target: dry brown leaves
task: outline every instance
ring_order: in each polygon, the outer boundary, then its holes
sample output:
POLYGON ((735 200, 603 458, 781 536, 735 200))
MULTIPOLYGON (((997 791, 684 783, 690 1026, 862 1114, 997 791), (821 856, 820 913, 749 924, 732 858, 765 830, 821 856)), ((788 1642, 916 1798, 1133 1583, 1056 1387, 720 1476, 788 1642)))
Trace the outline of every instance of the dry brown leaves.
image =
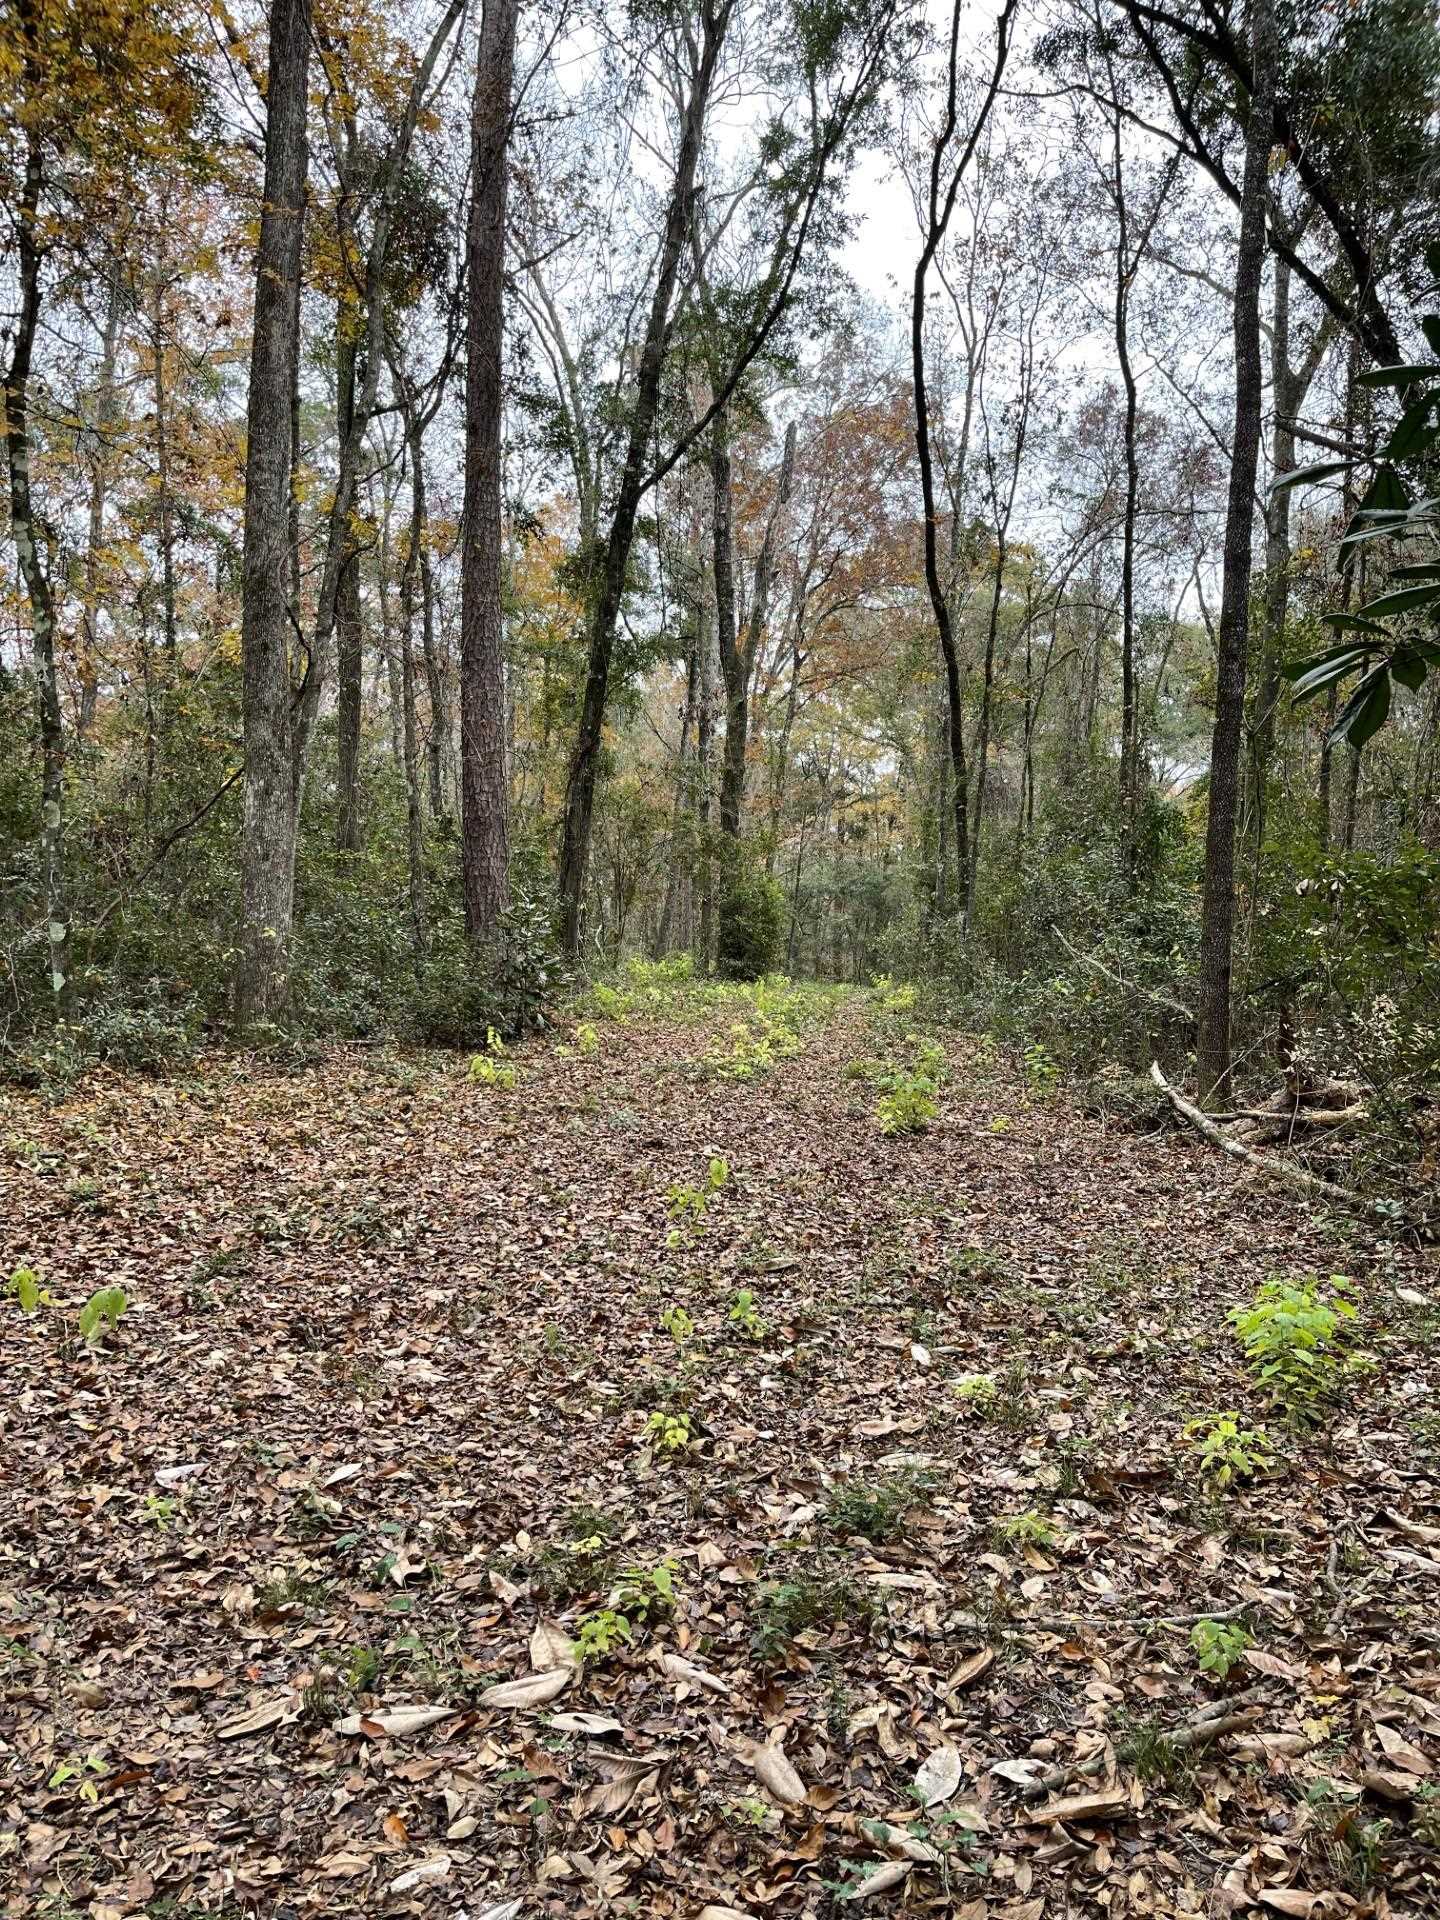
POLYGON ((343 1915, 820 1915, 836 1887, 874 1911, 1036 1920, 1047 1914, 1421 1913, 1439 1899, 1435 1264, 1362 1241, 1339 1247, 1304 1210, 1254 1189, 1197 1143, 1104 1134, 1061 1101, 1026 1106, 1020 1086, 956 1041, 942 1124, 920 1141, 882 1141, 844 1062, 876 1047, 858 999, 772 1079, 736 1087, 694 1077, 707 1030, 670 1019, 604 1027, 598 1059, 529 1047, 513 1094, 469 1087, 462 1062, 343 1054, 291 1075, 230 1059, 166 1083, 98 1076, 61 1107, 10 1093, 0 1108, 0 1270, 35 1265, 59 1304, 29 1320, 8 1300, 0 1317, 7 1502, 0 1537, 0 1890, 24 1920, 343 1915), (1285 1472, 1220 1504, 1206 1500, 1180 1436, 1187 1417, 1253 1402, 1224 1335, 1223 1309, 1272 1268, 1349 1271, 1380 1366, 1317 1437, 1281 1438, 1285 1472), (1257 1644, 1231 1685, 1264 1689, 1253 1723, 1167 1767, 1161 1737, 1224 1704, 1197 1669, 1182 1616, 1242 1609, 1257 1644), (676 1562, 680 1603, 609 1657, 575 1663, 573 1635, 622 1571, 676 1562), (878 1545, 826 1525, 832 1487, 910 1474, 924 1489, 893 1538, 878 1545), (871 1601, 808 1624, 762 1659, 752 1639, 772 1587, 822 1576, 871 1601), (691 1247, 667 1250, 665 1192, 722 1148, 734 1175, 691 1247), (101 1283, 124 1286, 131 1309, 102 1351, 73 1339, 74 1310, 101 1283), (669 1460, 643 1434, 649 1411, 685 1407, 693 1445, 669 1460), (750 1342, 727 1319, 736 1288, 750 1287, 770 1331, 750 1342), (1001 1383, 999 1407, 967 1411, 951 1383, 981 1371, 1001 1383), (689 1369, 658 1316, 671 1303, 693 1319, 689 1369), (998 1530, 1026 1510, 1046 1516, 1043 1539, 998 1530), (1023 1792, 1053 1772, 1070 1783, 1028 1803, 1023 1792))

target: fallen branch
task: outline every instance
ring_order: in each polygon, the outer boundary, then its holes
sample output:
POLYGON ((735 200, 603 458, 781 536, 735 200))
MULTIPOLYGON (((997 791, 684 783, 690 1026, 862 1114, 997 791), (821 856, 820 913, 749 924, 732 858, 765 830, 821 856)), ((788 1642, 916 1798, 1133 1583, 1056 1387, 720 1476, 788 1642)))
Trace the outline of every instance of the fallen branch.
POLYGON ((1285 1128, 1295 1125, 1312 1128, 1332 1128, 1368 1117, 1368 1110, 1362 1102, 1338 1109, 1314 1107, 1237 1109, 1216 1116, 1217 1120, 1227 1122, 1244 1120, 1260 1122, 1269 1127, 1285 1128))
POLYGON ((1248 1147, 1224 1133, 1220 1127, 1169 1084, 1157 1062, 1152 1062, 1150 1077, 1179 1113, 1192 1123, 1202 1135, 1228 1155, 1253 1166, 1266 1175, 1298 1190, 1314 1194, 1351 1209, 1364 1212, 1374 1212, 1374 1202, 1367 1197, 1248 1147))
MULTIPOLYGON (((1193 1750, 1229 1733, 1251 1725, 1261 1710, 1264 1687, 1255 1687, 1234 1695, 1223 1702, 1212 1703, 1200 1717, 1160 1737, 1171 1752, 1193 1750)), ((1104 1764, 1108 1748, 1103 1746, 1084 1760, 1053 1768, 1023 1790, 1022 1799, 1030 1803, 1099 1771, 1104 1764)), ((1116 1758, 1122 1761, 1132 1756, 1132 1743, 1123 1743, 1116 1751, 1116 1758)))
MULTIPOLYGON (((1250 1610, 1248 1603, 1241 1602, 1224 1608, 1213 1607, 1195 1611, 1125 1614, 1100 1612, 1019 1616, 1004 1623, 1004 1631, 1013 1633, 1061 1631, 1077 1628, 1136 1628, 1166 1625, 1191 1625, 1204 1620, 1223 1621, 1236 1618, 1250 1610)), ((949 1622, 949 1629, 960 1633, 989 1634, 995 1623, 970 1615, 959 1615, 949 1622)))

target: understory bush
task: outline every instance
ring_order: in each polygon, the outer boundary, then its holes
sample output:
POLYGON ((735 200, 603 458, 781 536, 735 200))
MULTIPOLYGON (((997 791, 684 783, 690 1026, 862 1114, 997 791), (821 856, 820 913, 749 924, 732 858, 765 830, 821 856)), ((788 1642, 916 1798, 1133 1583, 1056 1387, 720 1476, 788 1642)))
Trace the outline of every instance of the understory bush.
MULTIPOLYGON (((203 701, 197 693, 164 711, 163 773, 150 790, 117 774, 119 740, 76 741, 67 768, 67 895, 71 941, 69 979, 59 1001, 50 991, 38 838, 38 782, 26 704, 0 693, 0 1075, 29 1084, 65 1084, 96 1064, 160 1071, 229 1036, 238 929, 242 792, 228 743, 239 735, 238 685, 217 671, 203 701)), ((337 851, 333 786, 334 722, 319 728, 297 852, 290 1002, 282 1021, 251 1037, 287 1044, 389 1036, 463 1049, 479 1047, 492 1026, 508 1037, 543 1024, 561 979, 551 932, 552 905, 546 857, 522 844, 511 861, 512 901, 491 952, 477 955, 464 934, 456 840, 448 821, 427 821, 424 863, 428 941, 418 961, 410 901, 405 790, 389 752, 371 736, 362 755, 363 848, 337 851)), ((129 747, 135 765, 145 764, 144 741, 129 747)))
POLYGON ((752 981, 769 974, 778 963, 786 900, 777 881, 760 870, 737 863, 734 870, 728 874, 721 898, 716 970, 723 978, 752 981))

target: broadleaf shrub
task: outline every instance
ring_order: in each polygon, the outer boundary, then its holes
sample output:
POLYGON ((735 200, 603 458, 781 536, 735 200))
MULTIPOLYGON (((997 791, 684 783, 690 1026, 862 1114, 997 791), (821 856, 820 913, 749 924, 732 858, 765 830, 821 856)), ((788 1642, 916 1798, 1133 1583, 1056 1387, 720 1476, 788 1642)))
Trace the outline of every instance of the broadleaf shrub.
POLYGON ((779 883, 762 871, 737 863, 727 876, 721 898, 716 963, 719 974, 728 979, 755 981, 772 972, 778 962, 785 902, 779 883))

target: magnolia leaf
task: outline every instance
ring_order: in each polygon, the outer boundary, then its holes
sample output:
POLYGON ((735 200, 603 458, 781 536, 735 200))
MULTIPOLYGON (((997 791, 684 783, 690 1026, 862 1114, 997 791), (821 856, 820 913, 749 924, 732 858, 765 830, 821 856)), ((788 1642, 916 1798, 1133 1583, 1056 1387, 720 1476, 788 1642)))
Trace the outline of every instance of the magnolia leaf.
POLYGON ((925 1808, 929 1808, 951 1798, 958 1788, 963 1774, 963 1768, 959 1752, 952 1746, 945 1744, 935 1749, 921 1765, 915 1776, 914 1790, 925 1808))
POLYGON ((1360 617, 1368 619, 1381 619, 1429 605, 1440 598, 1440 583, 1407 587, 1384 595, 1360 608, 1360 617))
POLYGON ((1432 365, 1403 364, 1364 370, 1356 375, 1356 384, 1368 387, 1403 386, 1423 381, 1440 381, 1440 366, 1432 365))
POLYGON ((967 1656, 950 1675, 946 1683, 947 1690, 960 1690, 970 1685, 988 1670, 994 1661, 995 1656, 993 1648, 983 1648, 967 1656))
POLYGON ((623 1732, 623 1725, 619 1720, 603 1714, 585 1711, 558 1713, 550 1717, 549 1724, 552 1728, 563 1731, 579 1732, 598 1737, 611 1733, 623 1732))
POLYGON ((448 1855, 441 1854, 422 1862, 400 1874, 389 1883, 388 1891, 392 1893, 402 1893, 432 1882, 447 1878, 451 1872, 453 1863, 448 1855))
POLYGON ((786 1805, 799 1805, 805 1800, 806 1789, 796 1770, 780 1749, 756 1742, 750 1742, 744 1757, 759 1781, 776 1800, 786 1805))
POLYGON ((1368 741, 1384 722, 1388 714, 1391 700, 1391 681, 1387 662, 1383 662, 1365 675, 1338 716, 1330 733, 1331 742, 1346 740, 1358 750, 1368 741))
POLYGON ((1272 1888, 1259 1889, 1255 1897, 1259 1903, 1285 1915, 1305 1917, 1310 1914, 1320 1896, 1299 1888, 1272 1888))
POLYGON ((846 1900, 862 1901, 905 1885, 913 1868, 913 1863, 904 1859, 881 1864, 872 1871, 867 1871, 861 1881, 852 1888, 845 1888, 846 1900))
POLYGON ((1299 486, 1314 484, 1351 471, 1359 463, 1351 460, 1343 460, 1318 463, 1286 473, 1278 478, 1271 487, 1272 494, 1299 486))
POLYGON ((722 1678, 669 1651, 663 1651, 659 1658, 663 1670, 673 1679, 719 1695, 729 1695, 732 1689, 722 1678))
POLYGON ((1023 1817, 1030 1823, 1043 1825, 1100 1820, 1126 1815, 1132 1811, 1129 1795, 1125 1790, 1118 1788, 1068 1796, 1027 1811, 1023 1817))
POLYGON ((549 1673, 563 1666, 573 1667, 576 1663, 576 1653, 572 1642, 557 1622, 541 1620, 531 1634, 528 1651, 532 1667, 537 1673, 549 1673))
POLYGON ((263 1732, 297 1718, 301 1708, 293 1696, 287 1695, 277 1701, 270 1701, 256 1706, 243 1715, 222 1724, 216 1730, 217 1739, 228 1740, 244 1737, 263 1732))
POLYGON ((404 1736, 458 1716, 464 1710, 459 1707, 432 1705, 428 1706, 405 1706, 389 1710, 352 1714, 333 1724, 335 1732, 349 1735, 404 1736))
POLYGON ((499 1709, 522 1710, 541 1705, 555 1697, 569 1685, 575 1674, 575 1666, 568 1665, 548 1672, 536 1672, 508 1682, 499 1683, 484 1690, 480 1696, 481 1705, 499 1709))
POLYGON ((1039 1778, 1041 1770, 1037 1761, 1018 1759, 993 1763, 990 1769, 991 1773, 1011 1784, 1024 1788, 1032 1787, 1039 1778))

